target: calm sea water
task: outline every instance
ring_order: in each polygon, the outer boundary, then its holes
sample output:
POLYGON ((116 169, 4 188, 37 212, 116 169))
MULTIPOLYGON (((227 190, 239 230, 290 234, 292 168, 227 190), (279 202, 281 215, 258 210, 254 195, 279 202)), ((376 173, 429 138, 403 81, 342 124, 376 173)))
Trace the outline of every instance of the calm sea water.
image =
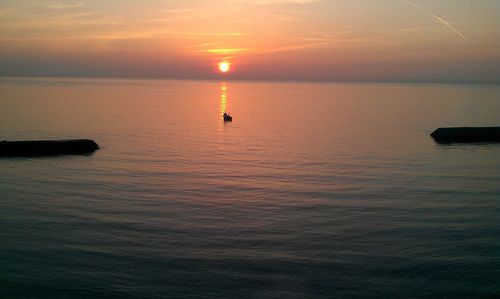
POLYGON ((500 125, 500 86, 443 85, 265 83, 75 79, 26 79, 4 78, 0 80, 0 139, 94 138, 103 148, 90 156, 0 159, 0 298, 168 298, 172 297, 281 298, 500 298, 500 144, 438 145, 428 136, 436 127, 500 125), (223 124, 220 115, 227 110, 233 114, 234 122, 223 124))

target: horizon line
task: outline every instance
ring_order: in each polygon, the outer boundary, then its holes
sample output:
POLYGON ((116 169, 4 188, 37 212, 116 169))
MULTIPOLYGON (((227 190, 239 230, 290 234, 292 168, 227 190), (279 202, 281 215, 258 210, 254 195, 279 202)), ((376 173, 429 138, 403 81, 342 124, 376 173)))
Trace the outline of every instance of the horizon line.
POLYGON ((218 78, 198 77, 183 77, 139 76, 124 76, 94 75, 90 76, 86 75, 65 75, 61 76, 47 75, 4 75, 0 74, 0 78, 14 78, 35 79, 39 78, 54 79, 99 79, 122 80, 160 80, 183 81, 217 81, 256 82, 283 83, 316 83, 320 84, 337 83, 350 83, 367 84, 371 83, 386 84, 420 84, 465 85, 483 85, 496 86, 500 85, 500 81, 484 81, 480 80, 476 81, 466 80, 462 81, 458 80, 394 80, 390 79, 372 80, 326 80, 320 80, 273 78, 265 78, 261 79, 253 78, 238 78, 222 77, 218 78))

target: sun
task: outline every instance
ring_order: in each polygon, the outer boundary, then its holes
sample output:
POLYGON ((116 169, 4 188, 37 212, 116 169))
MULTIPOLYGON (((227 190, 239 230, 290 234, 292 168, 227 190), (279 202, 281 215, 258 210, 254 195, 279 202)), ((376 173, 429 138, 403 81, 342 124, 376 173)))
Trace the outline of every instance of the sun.
POLYGON ((218 69, 221 73, 225 73, 229 72, 231 67, 231 63, 227 61, 223 61, 218 64, 218 69))

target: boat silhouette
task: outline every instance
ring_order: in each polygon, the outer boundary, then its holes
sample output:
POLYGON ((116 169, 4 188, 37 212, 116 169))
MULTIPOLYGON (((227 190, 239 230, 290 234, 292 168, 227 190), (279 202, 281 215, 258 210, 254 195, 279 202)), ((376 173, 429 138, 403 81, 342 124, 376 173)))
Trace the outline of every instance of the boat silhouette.
POLYGON ((223 116, 224 123, 225 122, 231 122, 232 120, 232 115, 231 117, 228 113, 224 113, 223 116))

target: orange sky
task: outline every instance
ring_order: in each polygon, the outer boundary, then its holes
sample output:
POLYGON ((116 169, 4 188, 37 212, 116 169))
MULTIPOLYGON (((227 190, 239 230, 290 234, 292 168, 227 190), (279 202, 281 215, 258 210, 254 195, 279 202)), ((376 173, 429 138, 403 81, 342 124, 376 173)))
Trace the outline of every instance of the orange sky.
POLYGON ((1 0, 0 5, 0 75, 150 77, 181 78, 218 78, 217 65, 223 59, 231 61, 232 69, 228 77, 238 79, 336 81, 406 81, 499 83, 500 79, 500 22, 498 17, 500 6, 499 0, 373 0, 186 0, 182 1, 164 0, 79 0, 72 1, 50 0, 1 0))

